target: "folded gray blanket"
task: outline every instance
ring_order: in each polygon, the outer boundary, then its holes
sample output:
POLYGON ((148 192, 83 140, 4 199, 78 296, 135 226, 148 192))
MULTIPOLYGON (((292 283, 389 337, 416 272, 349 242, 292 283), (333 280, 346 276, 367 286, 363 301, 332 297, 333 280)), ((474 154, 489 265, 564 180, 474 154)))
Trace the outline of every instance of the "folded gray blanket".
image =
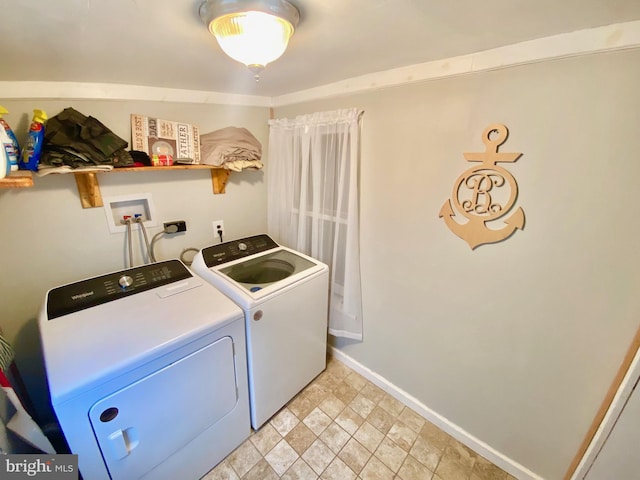
POLYGON ((262 150, 261 144, 251 132, 245 128, 233 127, 227 127, 200 136, 201 164, 217 166, 231 170, 239 171, 245 168, 259 169, 263 167, 261 160, 262 150))

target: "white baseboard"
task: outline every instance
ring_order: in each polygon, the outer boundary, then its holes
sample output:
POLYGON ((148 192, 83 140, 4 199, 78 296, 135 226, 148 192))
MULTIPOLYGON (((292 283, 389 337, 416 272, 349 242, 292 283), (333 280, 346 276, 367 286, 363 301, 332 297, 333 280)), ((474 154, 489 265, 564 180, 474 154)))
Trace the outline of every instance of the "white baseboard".
POLYGON ((448 434, 482 456, 520 480, 544 480, 542 477, 532 472, 525 467, 483 442, 443 416, 432 410, 418 400, 383 377, 336 348, 329 345, 329 351, 334 358, 340 361, 389 394, 409 407, 448 434))

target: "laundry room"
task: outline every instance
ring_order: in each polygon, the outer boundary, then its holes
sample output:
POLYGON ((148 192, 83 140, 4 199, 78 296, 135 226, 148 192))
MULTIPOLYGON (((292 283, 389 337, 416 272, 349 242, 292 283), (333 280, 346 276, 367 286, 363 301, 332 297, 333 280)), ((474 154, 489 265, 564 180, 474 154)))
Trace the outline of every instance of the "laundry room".
MULTIPOLYGON (((158 262, 194 257, 221 243, 215 222, 224 222, 223 242, 267 234, 286 247, 269 223, 272 200, 268 175, 275 164, 270 143, 273 120, 354 109, 360 112, 357 178, 361 307, 359 335, 327 335, 327 349, 336 370, 345 366, 424 417, 477 455, 500 467, 500 476, 455 476, 433 464, 433 480, 568 479, 572 477, 637 350, 640 306, 640 256, 637 251, 640 225, 636 220, 640 110, 640 9, 622 0, 627 16, 472 51, 447 53, 442 58, 399 63, 364 72, 346 65, 336 78, 319 71, 317 81, 287 90, 273 81, 309 68, 294 39, 305 36, 305 14, 330 15, 311 1, 284 57, 267 66, 257 82, 243 65, 229 67, 237 88, 223 89, 224 53, 216 52, 208 75, 218 89, 174 73, 154 84, 136 83, 136 75, 118 67, 101 81, 69 64, 77 79, 62 72, 11 70, 20 61, 2 62, 0 105, 10 112, 3 115, 21 143, 27 136, 34 108, 54 117, 68 107, 99 120, 116 135, 130 143, 132 113, 195 125, 202 135, 232 126, 247 129, 261 145, 263 168, 229 172, 220 185, 210 169, 166 168, 96 173, 91 188, 104 201, 130 197, 151 199, 156 224, 148 227, 149 238, 162 231, 163 222, 185 221, 186 231, 159 237, 153 247, 158 262), (523 223, 498 240, 474 245, 453 230, 443 210, 460 175, 477 164, 467 158, 487 154, 519 153, 516 160, 494 162, 518 183, 514 208, 523 211, 523 223), (483 133, 503 124, 509 133, 498 147, 483 133), (289 53, 300 63, 286 63, 289 53)), ((15 362, 37 419, 44 425, 55 421, 48 392, 38 320, 48 290, 80 280, 149 264, 141 231, 134 228, 130 256, 126 230, 111 231, 104 205, 85 207, 77 174, 30 175, 27 188, 0 188, 1 249, 4 253, 0 329, 15 352, 15 362)), ((91 344, 100 331, 65 332, 67 342, 91 344)), ((196 14, 190 11, 178 20, 205 30, 194 35, 211 36, 196 14)), ((332 478, 299 451, 317 478, 332 478)), ((411 480, 402 461, 392 473, 402 480, 411 480)), ((12 13, 25 22, 26 11, 12 3, 12 13)), ((126 324, 118 324, 118 336, 130 335, 126 324)), ((352 478, 367 478, 365 465, 352 478)), ((223 478, 250 478, 248 471, 223 478)), ((202 48, 216 50, 215 40, 202 48)))

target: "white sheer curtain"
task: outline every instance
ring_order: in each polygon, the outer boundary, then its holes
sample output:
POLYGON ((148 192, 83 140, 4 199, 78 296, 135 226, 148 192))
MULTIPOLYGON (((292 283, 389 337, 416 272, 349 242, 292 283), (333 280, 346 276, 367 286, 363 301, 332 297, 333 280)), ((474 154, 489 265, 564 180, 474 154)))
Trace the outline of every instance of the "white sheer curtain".
POLYGON ((276 119, 270 121, 268 168, 268 232, 279 243, 307 254, 329 265, 330 269, 329 331, 332 335, 362 340, 362 319, 359 244, 359 207, 358 180, 360 145, 360 119, 363 113, 355 108, 299 116, 294 119, 276 119))

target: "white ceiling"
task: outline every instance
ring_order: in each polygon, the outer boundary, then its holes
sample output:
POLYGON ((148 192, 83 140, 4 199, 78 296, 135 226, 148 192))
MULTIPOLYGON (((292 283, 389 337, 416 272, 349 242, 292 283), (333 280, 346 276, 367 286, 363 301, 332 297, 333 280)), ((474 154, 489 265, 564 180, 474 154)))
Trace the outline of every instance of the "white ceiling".
POLYGON ((225 56, 198 16, 199 0, 0 0, 0 81, 41 81, 110 83, 230 93, 271 97, 299 91, 370 73, 472 53, 557 34, 640 19, 640 0, 291 0, 301 10, 301 20, 284 56, 268 66, 256 83, 248 69, 225 56))

